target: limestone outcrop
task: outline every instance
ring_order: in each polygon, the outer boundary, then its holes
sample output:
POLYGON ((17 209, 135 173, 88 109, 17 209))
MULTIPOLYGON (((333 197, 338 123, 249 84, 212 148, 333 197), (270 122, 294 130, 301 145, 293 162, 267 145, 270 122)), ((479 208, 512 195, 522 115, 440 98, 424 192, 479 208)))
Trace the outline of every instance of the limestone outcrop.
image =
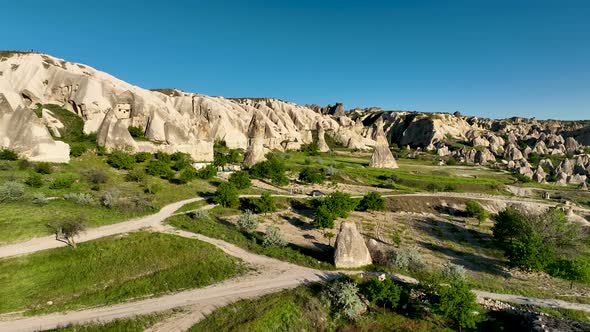
POLYGON ((261 161, 265 160, 265 147, 264 149, 265 130, 266 128, 263 122, 262 114, 255 112, 250 122, 248 129, 248 147, 245 154, 243 163, 248 166, 251 166, 261 161))
POLYGON ((343 222, 341 226, 340 231, 336 239, 334 260, 336 268, 356 268, 372 264, 372 261, 370 253, 365 243, 364 239, 358 230, 354 222, 343 222))
POLYGON ((328 152, 330 149, 325 139, 325 130, 322 125, 320 121, 317 124, 317 143, 316 143, 320 152, 328 152))
POLYGON ((369 163, 369 167, 382 168, 397 168, 399 167, 389 147, 389 143, 387 139, 383 130, 383 121, 378 121, 375 125, 375 129, 373 138, 376 142, 374 150, 369 163))

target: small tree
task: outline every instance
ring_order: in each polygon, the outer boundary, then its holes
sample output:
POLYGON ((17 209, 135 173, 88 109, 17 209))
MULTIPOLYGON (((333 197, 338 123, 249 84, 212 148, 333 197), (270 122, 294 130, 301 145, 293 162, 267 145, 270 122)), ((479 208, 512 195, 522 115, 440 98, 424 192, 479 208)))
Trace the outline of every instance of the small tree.
POLYGON ((266 192, 262 194, 260 198, 255 201, 254 206, 255 204, 255 209, 257 213, 265 213, 263 214, 275 212, 277 209, 274 198, 268 193, 266 192))
POLYGON ((26 184, 31 187, 35 188, 39 188, 43 186, 43 178, 41 174, 35 173, 31 173, 27 178, 25 181, 26 184))
POLYGON ((25 190, 24 185, 18 182, 14 181, 5 181, 0 187, 0 203, 11 201, 15 201, 23 197, 25 190))
POLYGON ((323 175, 319 169, 312 167, 305 167, 300 171, 299 176, 299 180, 307 184, 320 184, 324 182, 325 180, 325 176, 323 175))
POLYGON ((252 185, 248 172, 244 171, 239 171, 231 174, 229 178, 229 182, 233 184, 237 189, 241 190, 249 188, 252 185))
POLYGON ((244 232, 248 233, 252 233, 256 231, 258 226, 258 217, 251 212, 250 210, 246 210, 238 219, 237 222, 238 228, 244 232))
POLYGON ((336 237, 334 236, 336 235, 332 232, 325 232, 324 235, 324 237, 328 239, 330 247, 333 244, 331 244, 332 242, 332 238, 336 237))
POLYGON ((75 241, 75 237, 85 230, 85 223, 82 217, 71 219, 64 219, 55 221, 47 225, 50 230, 55 234, 56 240, 65 243, 73 248, 78 247, 75 241))
POLYGON ((459 328, 460 332, 464 328, 475 328, 477 323, 482 319, 480 313, 481 309, 477 303, 475 294, 471 290, 467 283, 463 281, 454 281, 449 285, 441 285, 438 289, 438 293, 440 297, 440 300, 435 310, 445 317, 454 321, 459 328))
POLYGON ((334 216, 327 206, 322 205, 317 208, 315 212, 314 217, 312 224, 314 228, 321 229, 330 229, 334 228, 335 220, 334 216))
POLYGON ((277 226, 271 225, 270 224, 267 228, 265 233, 263 237, 263 246, 268 247, 283 247, 287 245, 287 243, 282 237, 280 230, 277 226))
POLYGON ((479 202, 472 200, 470 200, 466 202, 466 214, 468 217, 472 217, 477 218, 480 223, 484 221, 488 218, 489 214, 488 211, 483 208, 479 202))
POLYGON ((135 138, 139 138, 144 136, 144 130, 140 127, 134 126, 130 126, 129 125, 128 130, 131 136, 135 138))
POLYGON ((569 259, 561 257, 549 265, 547 271, 550 275, 563 278, 570 281, 570 288, 573 288, 573 283, 577 281, 586 282, 590 281, 590 262, 579 257, 574 259, 569 259))
POLYGON ((197 173, 197 178, 207 180, 213 179, 217 174, 217 168, 213 165, 210 164, 205 167, 198 170, 197 173))
POLYGON ((174 173, 171 168, 168 162, 165 161, 161 159, 157 159, 159 160, 151 160, 147 165, 145 169, 146 173, 150 175, 159 177, 164 178, 169 178, 174 175, 174 173))
POLYGON ((350 211, 352 211, 357 207, 358 202, 350 197, 350 195, 342 192, 336 191, 331 194, 322 202, 334 216, 336 218, 344 218, 348 217, 350 211))
POLYGON ((235 208, 239 207, 239 195, 238 191, 232 183, 222 182, 218 187, 214 195, 214 201, 224 207, 235 208))
POLYGON ((362 199, 356 208, 361 211, 376 210, 385 210, 385 202, 380 193, 376 192, 367 192, 362 199))
POLYGON ((82 172, 87 182, 91 183, 92 184, 102 184, 107 182, 108 180, 108 175, 103 170, 95 169, 91 169, 82 172))
POLYGON ((300 151, 305 153, 310 156, 316 156, 320 154, 319 148, 317 144, 313 143, 309 143, 311 144, 303 144, 300 149, 300 151))
POLYGON ((402 288, 395 283, 392 279, 388 277, 381 281, 376 277, 371 278, 360 286, 360 290, 361 294, 365 295, 372 304, 380 304, 384 307, 388 306, 394 310, 400 299, 402 288))
POLYGON ((136 161, 134 156, 122 151, 117 150, 108 155, 107 162, 108 164, 117 169, 123 169, 128 170, 133 168, 136 162, 136 161))

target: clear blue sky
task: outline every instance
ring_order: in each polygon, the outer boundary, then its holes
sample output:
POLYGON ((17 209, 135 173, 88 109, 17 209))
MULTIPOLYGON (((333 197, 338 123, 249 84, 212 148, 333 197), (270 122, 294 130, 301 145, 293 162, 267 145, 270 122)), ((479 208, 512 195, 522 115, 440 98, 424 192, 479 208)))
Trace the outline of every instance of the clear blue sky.
POLYGON ((17 0, 3 3, 0 24, 0 49, 33 49, 72 61, 84 63, 145 88, 170 87, 212 95, 235 96, 270 96, 301 103, 329 104, 340 100, 346 108, 376 106, 388 109, 406 109, 431 112, 461 112, 480 116, 499 117, 520 116, 567 119, 590 118, 590 1, 545 0, 389 1, 304 0, 262 1, 46 1, 17 0))

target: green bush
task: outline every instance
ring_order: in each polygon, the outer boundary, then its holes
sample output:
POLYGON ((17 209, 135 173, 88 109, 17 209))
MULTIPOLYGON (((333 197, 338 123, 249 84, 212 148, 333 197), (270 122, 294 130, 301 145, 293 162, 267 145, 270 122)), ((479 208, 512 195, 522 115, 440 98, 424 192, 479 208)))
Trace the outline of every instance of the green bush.
POLYGON ((5 181, 0 187, 0 203, 11 201, 15 201, 23 197, 25 192, 24 185, 18 182, 14 181, 5 181))
POLYGON ((266 229, 266 231, 263 237, 263 241, 262 245, 265 247, 284 247, 288 244, 287 243, 282 237, 282 236, 278 227, 274 225, 269 225, 266 229))
POLYGON ((327 197, 321 200, 314 202, 316 209, 314 213, 314 219, 311 224, 316 228, 322 228, 320 229, 330 228, 330 229, 334 227, 334 221, 338 218, 344 218, 348 217, 350 211, 353 211, 356 207, 358 203, 357 201, 351 198, 349 194, 336 191, 327 197))
POLYGON ((139 168, 134 168, 127 173, 125 177, 126 181, 137 182, 142 182, 145 178, 146 175, 143 169, 139 168))
POLYGON ((564 257, 560 257, 549 264, 546 270, 547 273, 553 276, 562 278, 571 281, 570 287, 573 286, 573 282, 577 281, 581 282, 590 283, 590 260, 586 258, 580 257, 573 259, 569 259, 564 257))
POLYGON ((152 176, 155 176, 163 178, 172 178, 174 175, 174 173, 170 167, 169 163, 164 161, 160 159, 156 160, 151 160, 147 165, 145 169, 146 173, 152 176))
POLYGON ((13 150, 6 148, 4 148, 0 150, 0 160, 8 160, 13 161, 18 159, 18 154, 13 150))
POLYGON ((133 126, 129 126, 128 129, 129 132, 132 137, 136 138, 140 138, 144 136, 144 130, 140 127, 133 126))
POLYGON ((326 290, 322 294, 323 299, 328 302, 328 305, 334 310, 341 314, 348 319, 353 320, 357 319, 360 315, 364 306, 358 295, 358 287, 352 281, 335 281, 327 286, 326 290))
POLYGON ((144 162, 152 158, 152 154, 148 152, 140 152, 135 154, 134 153, 134 157, 137 164, 138 163, 144 162))
POLYGON ((396 308, 399 302, 402 291, 402 287, 396 284, 392 279, 388 277, 381 281, 378 278, 374 277, 359 285, 360 293, 364 295, 372 304, 379 305, 393 309, 396 308))
POLYGON ((313 227, 319 229, 332 229, 335 224, 335 217, 333 213, 329 209, 326 205, 321 205, 314 211, 314 218, 312 222, 313 227))
POLYGON ((299 180, 307 184, 320 184, 324 182, 325 178, 324 174, 321 173, 319 169, 312 167, 305 167, 300 171, 299 176, 299 180))
POLYGON ((320 154, 319 148, 317 144, 313 143, 309 143, 311 144, 303 144, 300 149, 300 151, 310 156, 316 156, 320 154))
POLYGON ((238 219, 237 221, 237 225, 240 230, 247 233, 252 233, 256 231, 258 226, 258 217, 251 212, 250 210, 246 210, 238 219))
POLYGON ((43 178, 41 174, 35 173, 33 173, 29 175, 25 181, 26 184, 31 187, 35 188, 39 188, 43 186, 43 178))
POLYGON ((82 155, 87 151, 87 147, 85 145, 79 144, 70 144, 70 156, 76 157, 80 157, 82 155))
POLYGON ((289 181, 285 174, 286 168, 284 162, 278 155, 270 152, 267 156, 267 160, 258 163, 254 165, 249 169, 249 173, 253 178, 266 179, 271 180, 274 184, 281 185, 286 185, 289 181))
POLYGON ((385 202, 380 193, 376 192, 367 192, 361 200, 356 209, 362 211, 367 211, 371 210, 376 211, 380 211, 385 209, 385 202))
POLYGON ((276 211, 277 209, 274 198, 269 194, 270 193, 265 192, 254 203, 255 207, 255 211, 258 213, 271 213, 276 211))
POLYGON ((180 171, 189 168, 195 169, 192 166, 191 162, 187 159, 181 159, 173 161, 172 165, 172 169, 177 170, 175 171, 180 171))
POLYGON ((51 164, 46 162, 40 162, 34 164, 33 168, 35 171, 36 172, 40 174, 50 174, 53 172, 53 168, 51 164))
POLYGON ((107 182, 108 180, 108 176, 106 172, 102 170, 98 169, 91 169, 82 172, 87 182, 93 184, 102 184, 107 182))
POLYGON ((222 182, 217 188, 214 195, 214 199, 215 203, 219 204, 224 207, 236 208, 240 205, 238 191, 234 185, 226 182, 222 182))
POLYGON ((466 202, 466 214, 468 217, 472 217, 476 218, 481 222, 485 221, 489 216, 489 215, 488 211, 483 208, 479 202, 472 200, 470 200, 466 202))
POLYGON ((135 165, 136 161, 134 156, 129 154, 122 151, 117 150, 112 152, 108 155, 107 162, 108 164, 117 169, 123 169, 128 170, 132 169, 135 165))
POLYGON ((205 167, 202 168, 197 171, 197 178, 207 180, 213 179, 217 174, 217 169, 214 165, 210 164, 205 167))
POLYGON ((27 170, 32 168, 33 164, 29 161, 26 159, 20 159, 18 162, 18 169, 21 170, 27 170))
POLYGON ((416 248, 404 247, 405 248, 400 248, 393 251, 389 260, 389 264, 393 267, 399 270, 406 271, 413 271, 413 272, 421 270, 425 265, 424 261, 422 256, 416 248))
POLYGON ((447 285, 442 285, 438 287, 439 301, 435 308, 435 311, 445 317, 452 320, 460 329, 467 328, 475 328, 477 323, 481 321, 484 317, 482 314, 482 308, 476 303, 476 296, 466 282, 462 281, 454 281, 447 285))
POLYGON ((47 205, 49 203, 49 199, 47 198, 45 194, 41 193, 37 193, 33 195, 32 204, 33 204, 41 206, 47 205))
POLYGON ((178 161, 185 160, 190 162, 191 160, 191 158, 189 154, 188 153, 178 152, 174 152, 174 153, 170 155, 171 160, 174 161, 178 161))
POLYGON ((197 176, 197 172, 192 166, 188 166, 190 167, 181 171, 180 175, 178 178, 178 182, 182 184, 188 183, 195 179, 197 176))
POLYGON ((154 155, 156 159, 166 163, 170 163, 172 161, 172 157, 171 155, 161 151, 157 151, 154 155))
POLYGON ((50 189, 67 189, 71 187, 71 186, 75 181, 74 177, 68 176, 59 176, 52 181, 49 186, 50 189))
POLYGON ((249 188, 252 185, 248 172, 244 171, 239 171, 232 173, 229 177, 229 182, 233 184, 237 189, 241 190, 249 188))
POLYGON ((74 202, 75 204, 82 205, 91 205, 95 202, 94 198, 91 194, 85 193, 67 193, 63 195, 63 198, 68 201, 74 202))

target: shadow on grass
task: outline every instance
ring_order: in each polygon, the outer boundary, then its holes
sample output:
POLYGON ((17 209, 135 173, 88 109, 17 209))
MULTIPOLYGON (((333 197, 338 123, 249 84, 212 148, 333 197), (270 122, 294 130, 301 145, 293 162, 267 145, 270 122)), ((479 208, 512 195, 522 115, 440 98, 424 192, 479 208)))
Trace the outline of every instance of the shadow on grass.
POLYGON ((483 232, 475 229, 467 229, 448 222, 443 221, 432 218, 426 218, 416 222, 415 227, 420 231, 440 241, 450 240, 459 244, 469 246, 476 250, 479 250, 483 249, 480 243, 490 243, 492 239, 489 234, 483 232))
POLYGON ((447 256, 452 263, 464 266, 467 269, 474 272, 480 272, 489 273, 506 278, 510 276, 500 268, 502 261, 498 259, 485 257, 480 255, 460 251, 434 244, 421 241, 417 243, 424 248, 434 252, 438 252, 447 256))

